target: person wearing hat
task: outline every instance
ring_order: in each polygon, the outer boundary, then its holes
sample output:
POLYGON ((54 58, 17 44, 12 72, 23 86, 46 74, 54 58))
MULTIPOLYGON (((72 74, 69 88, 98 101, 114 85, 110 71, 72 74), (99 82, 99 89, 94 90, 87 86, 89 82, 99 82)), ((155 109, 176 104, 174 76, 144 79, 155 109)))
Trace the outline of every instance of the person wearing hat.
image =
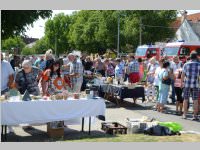
POLYGON ((68 76, 69 76, 71 83, 72 91, 78 93, 80 93, 82 84, 83 82, 83 66, 81 62, 77 60, 76 54, 75 56, 73 53, 70 53, 68 56, 68 58, 70 62, 70 71, 68 76))
MULTIPOLYGON (((198 61, 198 57, 196 52, 195 51, 191 53, 190 56, 191 61, 185 63, 183 67, 182 78, 181 76, 182 84, 184 80, 183 96, 184 100, 183 105, 184 109, 183 114, 183 119, 185 119, 187 118, 188 106, 188 102, 190 97, 190 93, 192 95, 193 105, 194 112, 193 116, 193 120, 198 120, 198 101, 200 90, 199 84, 200 68, 200 64, 198 61)), ((183 85, 182 86, 183 88, 183 85)))

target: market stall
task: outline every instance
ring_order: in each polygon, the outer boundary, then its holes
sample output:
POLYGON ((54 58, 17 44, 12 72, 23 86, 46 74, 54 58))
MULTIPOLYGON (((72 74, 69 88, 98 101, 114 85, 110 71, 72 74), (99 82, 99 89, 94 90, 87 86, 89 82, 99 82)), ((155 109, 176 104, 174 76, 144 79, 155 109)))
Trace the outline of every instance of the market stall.
POLYGON ((91 117, 97 117, 102 120, 105 120, 105 108, 106 108, 104 100, 100 98, 96 99, 90 99, 84 98, 76 99, 70 98, 66 100, 46 100, 42 99, 38 100, 24 101, 19 100, 5 101, 1 102, 1 107, 2 111, 1 115, 2 135, 3 138, 6 139, 6 134, 7 126, 9 125, 11 126, 27 124, 31 125, 32 124, 45 124, 50 122, 59 121, 65 121, 73 119, 78 119, 76 118, 82 119, 82 131, 84 127, 84 120, 85 116, 90 118, 89 123, 89 132, 90 134, 91 122, 91 117))
POLYGON ((99 96, 102 97, 103 97, 109 100, 109 97, 114 100, 115 100, 118 105, 126 98, 133 98, 134 102, 139 98, 142 98, 142 102, 146 101, 145 100, 145 90, 143 85, 136 84, 122 83, 118 83, 110 82, 110 83, 106 81, 104 82, 103 80, 99 80, 99 82, 94 83, 86 85, 90 88, 93 87, 93 88, 96 87, 98 91, 99 96))

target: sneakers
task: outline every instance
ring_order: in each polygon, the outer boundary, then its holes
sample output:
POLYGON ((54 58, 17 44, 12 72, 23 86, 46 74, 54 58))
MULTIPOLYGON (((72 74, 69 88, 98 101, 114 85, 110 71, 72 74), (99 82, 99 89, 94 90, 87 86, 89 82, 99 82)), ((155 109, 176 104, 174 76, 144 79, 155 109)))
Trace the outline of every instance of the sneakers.
POLYGON ((187 119, 187 117, 184 113, 182 116, 182 119, 187 119))
POLYGON ((194 121, 198 121, 199 119, 197 115, 196 115, 194 116, 193 116, 192 120, 194 121))

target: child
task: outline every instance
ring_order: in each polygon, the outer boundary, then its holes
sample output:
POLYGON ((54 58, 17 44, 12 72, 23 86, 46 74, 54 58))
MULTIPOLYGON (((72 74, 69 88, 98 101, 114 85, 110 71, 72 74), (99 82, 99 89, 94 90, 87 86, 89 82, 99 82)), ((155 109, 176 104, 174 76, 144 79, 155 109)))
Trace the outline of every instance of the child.
POLYGON ((181 86, 181 79, 182 69, 177 69, 175 73, 174 72, 175 76, 175 84, 174 82, 175 93, 177 97, 176 106, 176 114, 178 115, 182 115, 183 111, 182 113, 183 109, 182 111, 183 107, 183 99, 182 94, 183 90, 181 86))

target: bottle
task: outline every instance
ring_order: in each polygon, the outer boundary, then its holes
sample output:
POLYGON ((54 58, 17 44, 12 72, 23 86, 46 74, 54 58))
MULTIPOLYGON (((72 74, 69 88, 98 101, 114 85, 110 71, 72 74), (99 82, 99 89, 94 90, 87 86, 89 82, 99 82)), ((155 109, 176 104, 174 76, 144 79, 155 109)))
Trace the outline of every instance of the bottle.
POLYGON ((93 98, 94 96, 94 91, 92 89, 90 92, 90 98, 93 98))

